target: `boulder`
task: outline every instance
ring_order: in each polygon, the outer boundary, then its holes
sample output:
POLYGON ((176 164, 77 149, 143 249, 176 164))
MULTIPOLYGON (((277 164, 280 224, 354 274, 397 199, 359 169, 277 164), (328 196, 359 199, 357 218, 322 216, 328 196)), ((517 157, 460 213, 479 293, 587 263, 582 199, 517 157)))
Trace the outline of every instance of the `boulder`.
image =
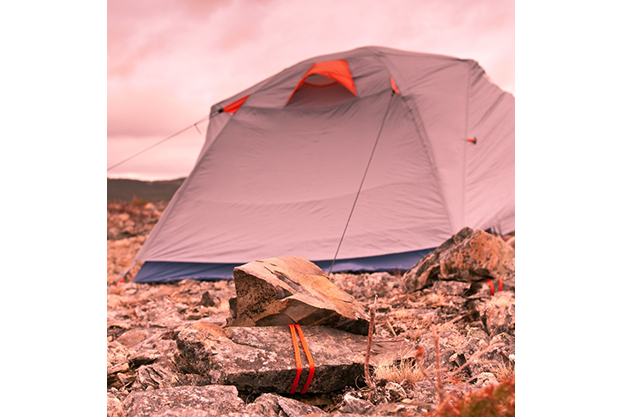
POLYGON ((368 316, 365 309, 355 298, 332 283, 325 275, 323 271, 313 263, 299 257, 281 257, 254 261, 235 268, 233 272, 236 291, 236 302, 231 302, 233 317, 227 324, 234 326, 285 326, 289 324, 311 325, 320 325, 332 327, 357 334, 366 335, 368 331, 368 316))
POLYGON ((407 291, 414 291, 419 290, 430 284, 433 280, 438 279, 471 282, 481 281, 487 278, 495 280, 494 285, 498 285, 495 279, 500 278, 505 282, 507 278, 515 277, 515 250, 501 238, 483 231, 465 227, 420 261, 404 274, 404 281, 407 291))
MULTIPOLYGON (((295 379, 297 370, 292 337, 288 326, 243 327, 230 327, 223 329, 211 323, 201 321, 178 329, 176 336, 177 346, 186 368, 206 378, 211 384, 234 385, 242 392, 259 393, 265 392, 288 393, 295 379)), ((367 337, 323 326, 301 326, 314 363, 314 375, 307 392, 312 393, 330 392, 355 384, 356 380, 364 375, 364 362, 367 345, 367 337)), ((409 355, 414 352, 414 343, 399 339, 385 339, 373 338, 370 363, 374 365, 382 360, 402 359, 403 355, 409 355)), ((297 341, 303 369, 296 392, 301 392, 309 374, 309 365, 301 343, 297 341)))

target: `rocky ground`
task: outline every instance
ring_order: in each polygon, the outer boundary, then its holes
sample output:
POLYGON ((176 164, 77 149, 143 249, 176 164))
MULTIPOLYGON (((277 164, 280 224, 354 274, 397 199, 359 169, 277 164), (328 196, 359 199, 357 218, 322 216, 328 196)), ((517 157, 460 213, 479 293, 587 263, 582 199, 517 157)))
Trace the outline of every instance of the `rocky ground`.
MULTIPOLYGON (((489 282, 455 279, 453 274, 444 279, 436 279, 419 289, 407 282, 407 277, 401 273, 332 273, 329 278, 334 284, 357 299, 368 310, 375 303, 375 336, 381 338, 402 338, 418 346, 408 359, 373 367, 370 383, 361 378, 346 382, 344 389, 322 394, 288 395, 272 393, 240 392, 233 386, 211 384, 205 375, 190 371, 181 357, 176 340, 178 329, 199 322, 223 326, 231 315, 229 300, 236 295, 233 280, 212 282, 186 280, 168 284, 136 284, 131 281, 141 265, 132 267, 123 282, 116 283, 119 274, 130 266, 135 255, 165 208, 166 203, 108 203, 107 257, 108 261, 107 282, 107 356, 108 416, 202 416, 225 415, 235 416, 366 415, 443 415, 444 407, 460 407, 474 399, 498 401, 499 415, 514 415, 515 333, 515 292, 513 275, 504 280, 501 292, 495 280, 493 296, 489 282)), ((514 235, 503 237, 509 247, 514 248, 514 235)))

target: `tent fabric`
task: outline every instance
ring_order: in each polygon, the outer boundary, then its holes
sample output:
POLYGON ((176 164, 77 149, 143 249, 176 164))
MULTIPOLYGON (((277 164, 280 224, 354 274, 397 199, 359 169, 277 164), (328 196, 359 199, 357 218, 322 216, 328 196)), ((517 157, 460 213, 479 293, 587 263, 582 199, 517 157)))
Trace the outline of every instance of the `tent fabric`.
POLYGON ((209 267, 191 273, 194 279, 224 278, 211 267, 217 265, 235 266, 259 259, 280 256, 300 256, 324 266, 333 259, 374 146, 375 150, 334 266, 344 263, 355 269, 394 269, 390 259, 383 267, 376 263, 379 257, 432 250, 463 227, 498 230, 504 233, 514 231, 514 97, 493 84, 479 65, 473 60, 375 47, 366 47, 305 60, 213 106, 205 143, 194 168, 171 201, 135 259, 146 262, 135 282, 167 280, 154 272, 158 265, 203 264, 209 267), (321 87, 299 83, 311 75, 316 63, 345 61, 355 87, 356 96, 339 82, 321 87), (223 110, 240 102, 232 113, 223 110))

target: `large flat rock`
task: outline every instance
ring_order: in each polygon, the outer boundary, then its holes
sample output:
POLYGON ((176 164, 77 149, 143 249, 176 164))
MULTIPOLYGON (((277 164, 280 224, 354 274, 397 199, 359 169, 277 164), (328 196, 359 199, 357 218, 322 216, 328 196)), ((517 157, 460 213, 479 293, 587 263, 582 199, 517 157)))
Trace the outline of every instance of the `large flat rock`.
MULTIPOLYGON (((223 329, 213 324, 201 321, 177 330, 176 341, 181 356, 188 366, 209 380, 211 384, 233 385, 243 392, 264 392, 289 393, 297 372, 293 343, 289 326, 248 327, 230 327, 223 329)), ((364 375, 364 362, 367 344, 367 337, 323 326, 301 326, 315 366, 314 377, 308 389, 309 394, 335 391, 354 384, 358 378, 364 375)), ((400 358, 414 353, 414 346, 402 339, 386 339, 374 338, 371 354, 371 364, 400 358)), ((301 392, 309 373, 308 361, 298 341, 303 369, 296 392, 301 392)))

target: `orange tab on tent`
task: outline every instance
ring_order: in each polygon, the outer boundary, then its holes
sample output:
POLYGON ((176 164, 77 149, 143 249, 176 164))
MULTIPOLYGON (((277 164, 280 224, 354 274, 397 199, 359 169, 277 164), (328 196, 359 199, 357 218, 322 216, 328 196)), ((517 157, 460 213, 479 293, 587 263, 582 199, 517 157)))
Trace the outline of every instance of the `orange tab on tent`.
POLYGON ((224 107, 222 110, 224 112, 233 114, 237 112, 244 102, 248 99, 249 95, 246 96, 224 107))
POLYGON ((311 75, 315 74, 324 76, 341 84, 353 94, 357 97, 354 81, 349 68, 348 62, 344 59, 340 60, 324 61, 312 64, 311 66, 296 86, 287 100, 287 104, 290 101, 294 94, 300 87, 306 83, 306 79, 311 75))
POLYGON ((392 76, 390 78, 392 88, 396 94, 400 95, 400 93, 392 76))

